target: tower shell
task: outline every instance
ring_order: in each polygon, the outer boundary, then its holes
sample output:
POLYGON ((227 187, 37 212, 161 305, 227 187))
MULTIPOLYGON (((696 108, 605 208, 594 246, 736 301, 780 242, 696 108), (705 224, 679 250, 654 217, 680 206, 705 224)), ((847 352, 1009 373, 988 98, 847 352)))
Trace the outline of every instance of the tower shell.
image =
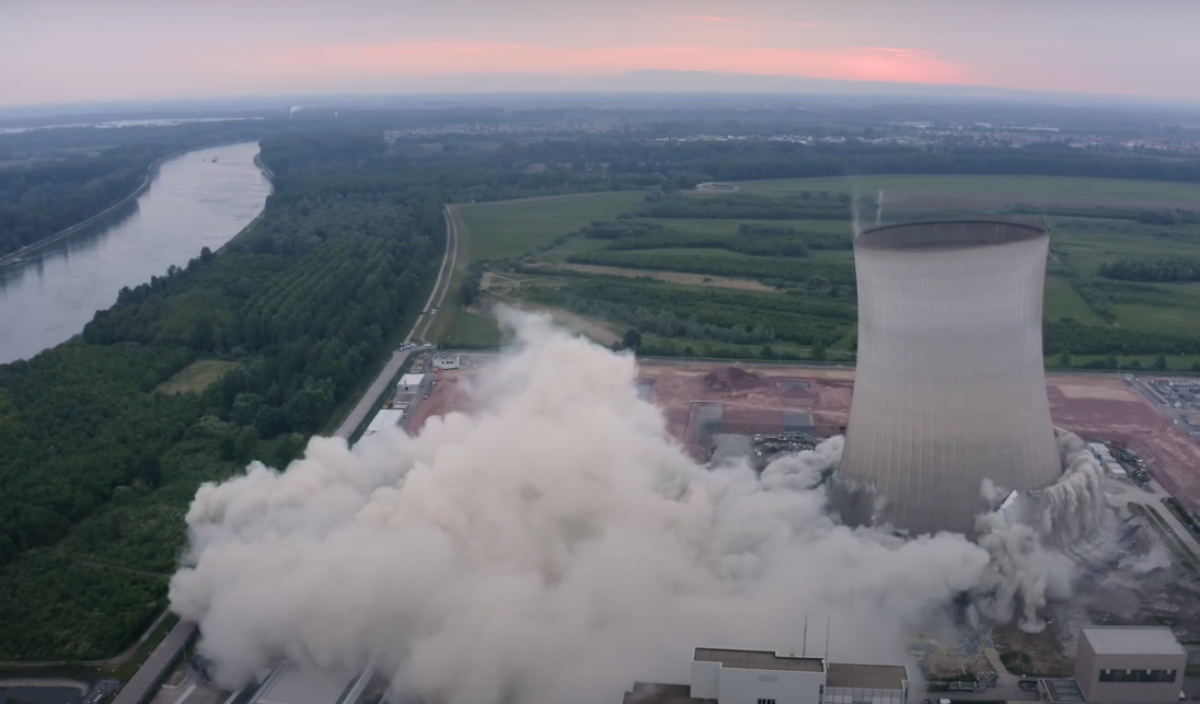
POLYGON ((833 501, 849 524, 890 524, 913 535, 949 530, 974 536, 976 516, 992 508, 983 491, 985 480, 1006 490, 1036 490, 1052 484, 1062 474, 1046 392, 1042 340, 1043 297, 1049 238, 1044 228, 1008 222, 958 221, 894 225, 867 230, 856 237, 854 247, 859 309, 857 369, 844 451, 833 501))

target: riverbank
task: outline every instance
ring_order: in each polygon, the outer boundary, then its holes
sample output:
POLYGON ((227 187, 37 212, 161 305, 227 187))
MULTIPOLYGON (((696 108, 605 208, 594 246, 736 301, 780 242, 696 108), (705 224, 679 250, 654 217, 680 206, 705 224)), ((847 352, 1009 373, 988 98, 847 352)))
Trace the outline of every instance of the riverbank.
POLYGON ((31 247, 20 251, 26 261, 0 268, 0 328, 11 334, 0 337, 0 364, 31 357, 78 334, 93 319, 95 311, 111 306, 123 287, 135 287, 167 272, 170 266, 184 267, 205 248, 216 252, 259 215, 272 188, 271 181, 253 161, 260 147, 252 141, 196 150, 161 160, 149 175, 149 184, 128 203, 59 234, 56 244, 40 243, 41 251, 30 256, 31 247))
POLYGON ((0 256, 0 267, 14 262, 62 240, 80 231, 101 221, 119 209, 134 201, 147 190, 159 172, 162 163, 169 159, 179 156, 188 152, 177 152, 159 158, 148 167, 147 174, 143 182, 132 192, 113 205, 82 221, 7 255, 0 256))
MULTIPOLYGON (((188 149, 172 153, 159 158, 148 166, 146 178, 135 190, 111 206, 80 222, 9 254, 0 256, 0 266, 5 266, 69 237, 100 222, 121 208, 129 204, 145 193, 159 173, 162 164, 167 161, 193 152, 240 143, 240 142, 222 142, 188 149)), ((254 164, 273 185, 274 174, 261 160, 261 151, 253 159, 254 164)))

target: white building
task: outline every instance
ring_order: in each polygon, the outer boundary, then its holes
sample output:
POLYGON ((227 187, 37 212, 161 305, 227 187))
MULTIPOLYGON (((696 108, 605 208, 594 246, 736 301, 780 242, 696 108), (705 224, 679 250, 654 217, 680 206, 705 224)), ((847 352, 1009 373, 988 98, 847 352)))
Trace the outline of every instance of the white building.
POLYGON ((404 393, 414 393, 418 392, 422 389, 426 379, 426 375, 422 373, 411 373, 402 375, 397 385, 397 391, 404 393))
POLYGON ((442 370, 448 370, 459 369, 461 366, 461 355, 457 354, 448 354, 436 354, 431 362, 434 368, 442 370))
POLYGON ((365 432, 363 437, 368 437, 375 434, 385 428, 397 426, 401 421, 404 415, 404 411, 400 409, 381 409, 376 413, 365 432))
POLYGON ((907 704, 909 676, 906 667, 899 665, 868 665, 828 663, 825 658, 781 656, 769 651, 697 648, 694 655, 690 686, 638 683, 625 696, 625 704, 780 704, 907 704))
POLYGON ((339 677, 305 671, 285 663, 272 671, 251 699, 249 704, 356 704, 373 675, 370 668, 356 676, 339 677))
POLYGON ((1181 694, 1188 655, 1169 628, 1160 626, 1121 626, 1117 627, 1086 627, 1081 630, 1075 663, 1075 679, 1088 702, 1115 704, 1164 704, 1178 700, 1181 694))

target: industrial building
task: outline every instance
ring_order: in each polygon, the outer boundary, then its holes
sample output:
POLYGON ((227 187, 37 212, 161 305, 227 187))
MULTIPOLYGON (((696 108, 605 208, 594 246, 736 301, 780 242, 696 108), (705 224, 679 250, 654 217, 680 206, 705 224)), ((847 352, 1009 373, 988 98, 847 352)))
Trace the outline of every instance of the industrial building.
POLYGON ((444 353, 435 355, 432 361, 432 365, 434 369, 443 370, 454 370, 460 368, 462 362, 460 354, 444 353))
POLYGON ((1009 490, 1032 491, 1052 485, 1063 473, 1046 391, 1042 345, 1043 292, 1049 237, 1044 228, 999 221, 955 221, 893 225, 866 230, 854 239, 859 315, 856 379, 834 499, 844 521, 853 525, 889 525, 914 535, 948 530, 974 536, 976 515, 993 508, 981 495, 984 479, 1009 490))
POLYGON ((1110 626, 1106 627, 1086 627, 1081 630, 1075 662, 1075 679, 1087 702, 1094 704, 1164 704, 1180 699, 1188 654, 1168 627, 1159 626, 1110 626))
POLYGON ((624 704, 905 704, 908 699, 909 678, 907 668, 901 665, 872 665, 828 663, 825 658, 782 656, 770 651, 705 648, 695 648, 690 685, 638 683, 624 696, 624 704))
POLYGON ((392 408, 385 408, 379 410, 372 419, 363 437, 368 437, 375 434, 385 428, 397 426, 403 419, 405 410, 392 408))
POLYGON ((427 375, 422 373, 411 373, 402 375, 397 384, 397 393, 414 394, 422 391, 427 379, 427 375))
POLYGON ((358 704, 373 674, 370 668, 356 676, 334 677, 324 674, 307 671, 285 663, 274 669, 261 684, 247 704, 358 704))

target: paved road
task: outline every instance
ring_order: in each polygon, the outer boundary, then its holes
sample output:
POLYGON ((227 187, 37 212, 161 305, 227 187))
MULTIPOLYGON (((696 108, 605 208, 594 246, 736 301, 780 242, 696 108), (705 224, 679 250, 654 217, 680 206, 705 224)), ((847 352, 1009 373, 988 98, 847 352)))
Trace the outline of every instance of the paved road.
MULTIPOLYGON (((426 344, 425 337, 434 318, 428 312, 441 305, 449 289, 458 254, 458 238, 457 223, 447 207, 443 212, 447 227, 446 250, 437 280, 428 302, 406 339, 406 343, 426 344)), ((336 430, 333 436, 348 439, 367 417, 375 411, 377 401, 389 386, 411 354, 424 351, 419 347, 394 354, 363 396, 336 430)))
POLYGON ((143 704, 156 689, 171 666, 183 651, 197 630, 196 624, 180 620, 159 644, 132 677, 116 695, 113 704, 143 704))

